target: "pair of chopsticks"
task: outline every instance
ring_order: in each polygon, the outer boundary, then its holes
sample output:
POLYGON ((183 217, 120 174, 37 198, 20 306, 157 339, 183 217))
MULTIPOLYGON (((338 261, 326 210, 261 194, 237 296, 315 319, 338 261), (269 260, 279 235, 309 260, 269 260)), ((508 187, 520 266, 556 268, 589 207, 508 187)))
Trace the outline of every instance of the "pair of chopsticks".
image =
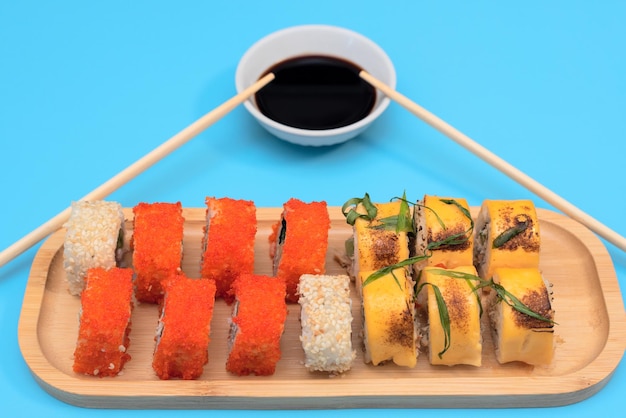
MULTIPOLYGON (((529 190, 571 218, 579 222, 617 247, 626 252, 626 239, 516 168, 505 161, 447 123, 363 70, 362 70, 359 75, 363 79, 422 120, 529 190)), ((212 125, 250 97, 274 79, 274 73, 269 73, 252 85, 205 115, 137 161, 85 196, 80 200, 101 200, 212 125)), ((61 227, 69 217, 71 209, 69 207, 0 253, 0 267, 4 265, 61 227)))

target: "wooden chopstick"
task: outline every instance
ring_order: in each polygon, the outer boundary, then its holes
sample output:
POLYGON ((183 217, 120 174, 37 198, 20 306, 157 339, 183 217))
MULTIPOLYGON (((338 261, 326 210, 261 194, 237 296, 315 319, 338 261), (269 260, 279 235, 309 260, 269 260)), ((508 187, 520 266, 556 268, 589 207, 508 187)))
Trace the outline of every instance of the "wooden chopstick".
MULTIPOLYGON (((200 118, 140 159, 85 196, 80 200, 101 200, 128 182, 184 144, 196 136, 201 132, 219 120, 263 87, 274 79, 274 73, 269 73, 250 86, 200 118)), ((4 250, 0 254, 0 267, 4 265, 28 249, 47 236, 59 229, 68 220, 71 210, 70 206, 63 211, 22 238, 4 250)))
POLYGON ((438 117, 371 75, 365 71, 361 71, 359 75, 363 79, 422 120, 474 154, 495 168, 499 170, 562 212, 585 226, 622 250, 626 252, 626 239, 564 199, 546 187, 485 148, 438 117))

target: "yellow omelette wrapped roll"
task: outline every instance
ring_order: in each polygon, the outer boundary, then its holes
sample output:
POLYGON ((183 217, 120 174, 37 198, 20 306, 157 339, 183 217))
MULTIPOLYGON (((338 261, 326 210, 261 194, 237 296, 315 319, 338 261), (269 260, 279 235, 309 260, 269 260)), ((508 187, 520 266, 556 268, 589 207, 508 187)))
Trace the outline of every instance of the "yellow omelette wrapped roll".
MULTIPOLYGON (((554 351, 554 322, 546 322, 515 310, 504 302, 495 302, 489 313, 493 329, 496 357, 500 363, 518 361, 533 365, 547 365, 552 362, 554 351)), ((494 281, 500 285, 530 309, 541 316, 552 321, 554 317, 551 302, 552 297, 549 283, 546 282, 537 268, 497 268, 494 272, 494 281)))
POLYGON ((500 267, 527 268, 531 267, 538 268, 539 264, 540 240, 539 223, 533 202, 529 200, 484 200, 475 223, 474 264, 480 276, 488 281, 492 276, 495 268, 500 267))
POLYGON ((440 272, 456 272, 476 276, 476 271, 473 265, 461 266, 452 269, 443 269, 435 267, 427 267, 422 270, 421 281, 427 283, 420 292, 427 291, 427 309, 429 325, 428 330, 429 359, 431 364, 451 366, 461 364, 476 366, 481 366, 482 354, 482 341, 480 313, 481 308, 476 293, 465 279, 442 274, 440 272), (439 290, 445 303, 449 318, 449 343, 446 347, 446 334, 440 317, 440 313, 435 292, 435 287, 439 290))
POLYGON ((355 208, 358 215, 353 224, 353 239, 354 247, 351 274, 355 279, 362 303, 365 362, 377 365, 389 361, 401 366, 414 367, 417 360, 417 330, 415 320, 414 283, 410 274, 410 266, 396 268, 396 264, 409 258, 409 240, 407 232, 411 218, 409 205, 403 201, 395 201, 387 203, 372 203, 367 195, 365 199, 360 199, 355 208), (396 227, 406 221, 406 228, 396 227))
POLYGON ((366 282, 374 271, 361 271, 357 280, 361 295, 364 328, 363 333, 365 353, 364 357, 365 363, 371 363, 375 366, 388 361, 392 361, 399 366, 412 367, 416 365, 418 353, 416 345, 417 335, 415 320, 415 310, 413 300, 413 282, 404 268, 398 268, 374 280, 366 282))
MULTIPOLYGON (((403 231, 397 232, 395 227, 385 227, 384 219, 390 219, 399 215, 401 208, 401 201, 396 201, 387 203, 373 203, 377 210, 375 218, 371 220, 360 218, 354 222, 354 256, 353 265, 354 277, 358 276, 358 271, 374 271, 397 263, 409 257, 409 242, 407 232, 403 231)), ((363 214, 367 212, 362 202, 356 207, 357 212, 363 214)))
POLYGON ((414 266, 419 270, 428 265, 433 266, 442 266, 446 268, 473 265, 473 223, 466 200, 461 198, 454 198, 425 195, 422 201, 417 203, 414 213, 414 223, 416 231, 415 248, 415 255, 431 254, 429 258, 414 266))

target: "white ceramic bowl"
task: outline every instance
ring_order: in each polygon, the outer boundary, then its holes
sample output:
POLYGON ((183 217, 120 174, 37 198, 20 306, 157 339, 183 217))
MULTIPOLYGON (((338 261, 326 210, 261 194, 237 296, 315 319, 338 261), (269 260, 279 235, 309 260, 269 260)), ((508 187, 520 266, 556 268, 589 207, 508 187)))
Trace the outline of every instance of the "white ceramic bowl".
MULTIPOLYGON (((385 52, 375 43, 361 34, 339 27, 324 25, 301 25, 279 30, 259 40, 248 49, 242 57, 237 68, 235 78, 236 90, 240 92, 255 82, 272 66, 286 59, 306 55, 323 55, 335 57, 350 61, 371 74, 392 88, 396 87, 396 74, 393 64, 385 52)), ((295 144, 313 146, 326 146, 344 142, 356 136, 369 127, 371 123, 379 117, 389 105, 389 99, 378 91, 373 110, 365 118, 346 126, 332 129, 314 130, 295 128, 276 122, 260 112, 253 98, 244 102, 244 106, 258 121, 264 128, 277 137, 295 144)))

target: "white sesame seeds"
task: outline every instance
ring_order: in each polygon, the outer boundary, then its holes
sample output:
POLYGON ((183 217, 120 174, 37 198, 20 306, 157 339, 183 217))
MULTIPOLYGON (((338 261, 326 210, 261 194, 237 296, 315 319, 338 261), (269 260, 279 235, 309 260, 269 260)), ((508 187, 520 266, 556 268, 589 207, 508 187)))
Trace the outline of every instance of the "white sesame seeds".
POLYGON ((115 202, 103 201, 80 201, 72 203, 72 210, 69 218, 63 227, 67 228, 64 244, 64 266, 71 295, 79 295, 84 287, 84 277, 88 269, 94 267, 112 268, 116 266, 116 249, 120 230, 124 231, 124 217, 121 205, 115 202))
POLYGON ((323 371, 335 373, 341 373, 350 369, 356 354, 352 348, 351 337, 351 326, 352 320, 350 291, 349 287, 350 279, 345 275, 334 276, 305 274, 301 276, 298 289, 300 296, 302 333, 300 337, 305 354, 305 367, 312 371, 323 371))

